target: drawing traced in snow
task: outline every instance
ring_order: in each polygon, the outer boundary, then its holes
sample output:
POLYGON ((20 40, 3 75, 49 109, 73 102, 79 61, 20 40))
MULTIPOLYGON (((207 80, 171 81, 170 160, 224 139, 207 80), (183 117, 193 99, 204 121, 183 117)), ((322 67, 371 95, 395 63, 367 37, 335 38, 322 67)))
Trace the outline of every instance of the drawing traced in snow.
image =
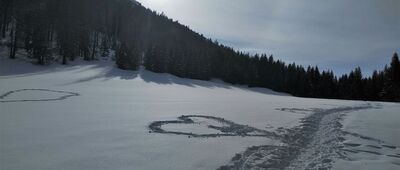
POLYGON ((65 91, 52 90, 46 89, 18 89, 20 90, 16 90, 10 91, 1 95, 0 96, 0 103, 19 102, 39 101, 54 101, 67 99, 67 98, 75 96, 79 96, 79 94, 77 93, 65 91), (47 94, 45 95, 47 96, 42 98, 39 97, 38 99, 38 94, 35 94, 34 98, 29 99, 23 98, 16 98, 8 99, 10 98, 14 95, 20 93, 26 93, 29 92, 40 92, 39 95, 40 97, 40 93, 53 93, 52 94, 51 98, 46 97, 50 96, 47 94))
POLYGON ((278 136, 275 133, 264 130, 259 129, 246 125, 238 124, 232 121, 226 120, 227 119, 212 116, 196 115, 183 115, 179 117, 178 116, 178 120, 163 121, 158 121, 152 122, 149 126, 150 132, 168 134, 182 135, 186 135, 190 137, 211 137, 234 136, 240 136, 244 137, 248 136, 259 137, 274 137, 278 136), (198 133, 190 132, 174 131, 164 130, 162 126, 167 125, 175 125, 183 124, 198 125, 203 125, 210 129, 219 131, 219 133, 198 133), (198 118, 204 119, 206 121, 199 121, 198 118))
POLYGON ((313 114, 302 119, 300 125, 289 129, 279 128, 274 132, 259 129, 245 125, 241 125, 223 118, 210 116, 194 115, 185 115, 178 117, 178 120, 162 121, 155 121, 149 125, 150 132, 167 134, 184 135, 191 137, 211 137, 234 136, 240 136, 244 137, 255 136, 265 137, 279 141, 280 145, 274 145, 254 146, 249 148, 244 152, 233 157, 231 161, 228 165, 222 166, 218 169, 331 169, 335 159, 352 160, 351 154, 361 153, 379 155, 395 158, 400 158, 399 154, 395 152, 398 147, 387 144, 382 140, 342 130, 343 125, 341 123, 344 113, 373 108, 371 104, 357 107, 342 107, 331 109, 298 109, 294 108, 288 109, 280 109, 278 110, 296 113, 313 112, 313 114), (218 130, 221 133, 201 133, 165 130, 163 126, 180 124, 197 126, 202 124, 210 129, 218 130), (344 141, 347 135, 359 138, 365 140, 373 141, 376 145, 364 145, 356 143, 351 143, 344 141), (385 155, 376 150, 394 150, 385 155), (212 120, 218 122, 219 126, 211 124, 212 120))

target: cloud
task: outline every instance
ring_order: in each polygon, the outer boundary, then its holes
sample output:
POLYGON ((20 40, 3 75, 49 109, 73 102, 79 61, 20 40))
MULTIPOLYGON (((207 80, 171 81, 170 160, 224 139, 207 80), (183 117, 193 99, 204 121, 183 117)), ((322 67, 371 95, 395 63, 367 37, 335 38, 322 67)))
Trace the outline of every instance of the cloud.
POLYGON ((330 68, 340 74, 358 65, 370 72, 374 69, 380 69, 389 62, 394 51, 400 51, 400 1, 396 0, 341 0, 330 1, 310 0, 203 0, 140 0, 144 6, 161 12, 198 32, 238 49, 253 53, 255 52, 273 54, 284 61, 297 63, 305 65, 320 65, 324 68, 330 68))

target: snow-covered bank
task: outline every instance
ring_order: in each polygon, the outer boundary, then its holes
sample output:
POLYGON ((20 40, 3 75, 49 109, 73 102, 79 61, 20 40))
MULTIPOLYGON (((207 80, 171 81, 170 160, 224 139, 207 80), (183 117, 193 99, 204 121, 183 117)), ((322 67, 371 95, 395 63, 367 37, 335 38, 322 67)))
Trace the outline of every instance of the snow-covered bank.
MULTIPOLYGON (((247 137, 235 136, 208 138, 189 138, 184 135, 149 133, 150 122, 175 120, 182 115, 207 115, 231 121, 239 125, 247 125, 257 129, 274 132, 282 128, 289 129, 301 125, 302 119, 314 113, 315 109, 329 109, 364 105, 365 102, 351 101, 297 98, 263 89, 254 89, 229 85, 224 83, 184 79, 167 74, 157 74, 143 70, 135 72, 118 70, 111 62, 78 62, 68 66, 53 65, 49 67, 36 66, 17 60, 0 59, 0 95, 22 89, 45 89, 49 91, 35 91, 23 90, 4 96, 0 100, 13 102, 0 102, 0 169, 215 169, 228 163, 234 155, 245 151, 247 147, 266 145, 280 146, 280 141, 264 137, 247 137), (59 100, 42 101, 44 99, 57 99, 65 95, 54 91, 62 91, 77 95, 59 100)), ((162 127, 167 130, 182 132, 195 132, 204 130, 190 124, 173 125, 162 127)), ((386 110, 388 104, 383 104, 380 110, 386 110)), ((398 104, 391 104, 394 108, 389 110, 396 110, 398 104)), ((195 121, 210 121, 199 119, 195 121)), ((399 123, 392 125, 398 127, 399 123)), ((205 122, 206 126, 211 122, 205 122)))
POLYGON ((396 170, 400 168, 400 108, 399 104, 389 103, 384 103, 381 109, 375 109, 359 111, 347 115, 344 121, 344 130, 349 133, 345 138, 345 148, 348 152, 347 159, 338 159, 334 165, 335 169, 368 169, 372 170, 375 169, 396 170))

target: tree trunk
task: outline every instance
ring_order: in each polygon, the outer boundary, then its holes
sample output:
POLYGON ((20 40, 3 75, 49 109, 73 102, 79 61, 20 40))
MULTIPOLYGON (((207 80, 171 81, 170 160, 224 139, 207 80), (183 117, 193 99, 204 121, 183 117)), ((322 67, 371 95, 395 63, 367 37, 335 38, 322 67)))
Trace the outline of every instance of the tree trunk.
POLYGON ((15 57, 17 49, 18 32, 18 22, 19 21, 15 20, 15 25, 16 26, 12 27, 11 34, 12 42, 11 40, 10 50, 10 54, 9 58, 14 59, 15 59, 15 57))
POLYGON ((38 64, 40 65, 44 65, 44 57, 42 56, 41 55, 38 59, 38 64))
POLYGON ((66 53, 63 53, 62 58, 62 65, 66 65, 67 63, 67 58, 65 54, 66 53))
POLYGON ((2 38, 5 38, 6 34, 7 24, 8 13, 8 9, 6 8, 5 8, 3 16, 3 19, 1 31, 2 31, 1 34, 2 38))
POLYGON ((48 29, 47 36, 47 40, 51 42, 53 41, 53 24, 49 24, 48 29))
POLYGON ((12 26, 10 33, 11 41, 9 45, 10 53, 9 54, 9 58, 14 59, 15 57, 14 52, 12 51, 14 51, 13 47, 14 49, 13 43, 14 45, 13 41, 14 43, 14 29, 12 26))
POLYGON ((94 36, 93 42, 92 53, 91 60, 94 60, 95 56, 95 52, 97 52, 95 50, 97 46, 98 42, 98 33, 96 32, 95 31, 94 36))

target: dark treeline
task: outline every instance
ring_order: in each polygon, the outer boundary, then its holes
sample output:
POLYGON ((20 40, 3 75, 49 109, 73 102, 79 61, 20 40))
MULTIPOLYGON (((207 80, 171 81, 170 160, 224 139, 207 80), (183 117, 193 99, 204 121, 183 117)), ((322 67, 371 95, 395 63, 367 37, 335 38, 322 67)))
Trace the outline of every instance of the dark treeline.
POLYGON ((142 64, 148 70, 161 73, 170 73, 180 77, 207 80, 218 78, 233 84, 244 84, 254 87, 264 87, 302 97, 311 97, 345 99, 392 101, 400 101, 400 65, 397 53, 393 55, 391 63, 381 71, 375 71, 371 77, 363 77, 361 69, 357 68, 350 73, 337 78, 332 71, 320 71, 317 66, 305 68, 299 65, 285 63, 265 54, 259 55, 251 55, 237 51, 209 39, 170 19, 163 15, 145 8, 135 1, 125 0, 0 0, 0 34, 1 38, 0 45, 6 45, 10 48, 9 57, 14 59, 18 51, 25 51, 29 58, 36 60, 38 64, 44 65, 53 62, 58 62, 65 64, 77 57, 81 57, 85 60, 96 60, 100 57, 114 56, 117 66, 122 69, 136 70, 142 64))

